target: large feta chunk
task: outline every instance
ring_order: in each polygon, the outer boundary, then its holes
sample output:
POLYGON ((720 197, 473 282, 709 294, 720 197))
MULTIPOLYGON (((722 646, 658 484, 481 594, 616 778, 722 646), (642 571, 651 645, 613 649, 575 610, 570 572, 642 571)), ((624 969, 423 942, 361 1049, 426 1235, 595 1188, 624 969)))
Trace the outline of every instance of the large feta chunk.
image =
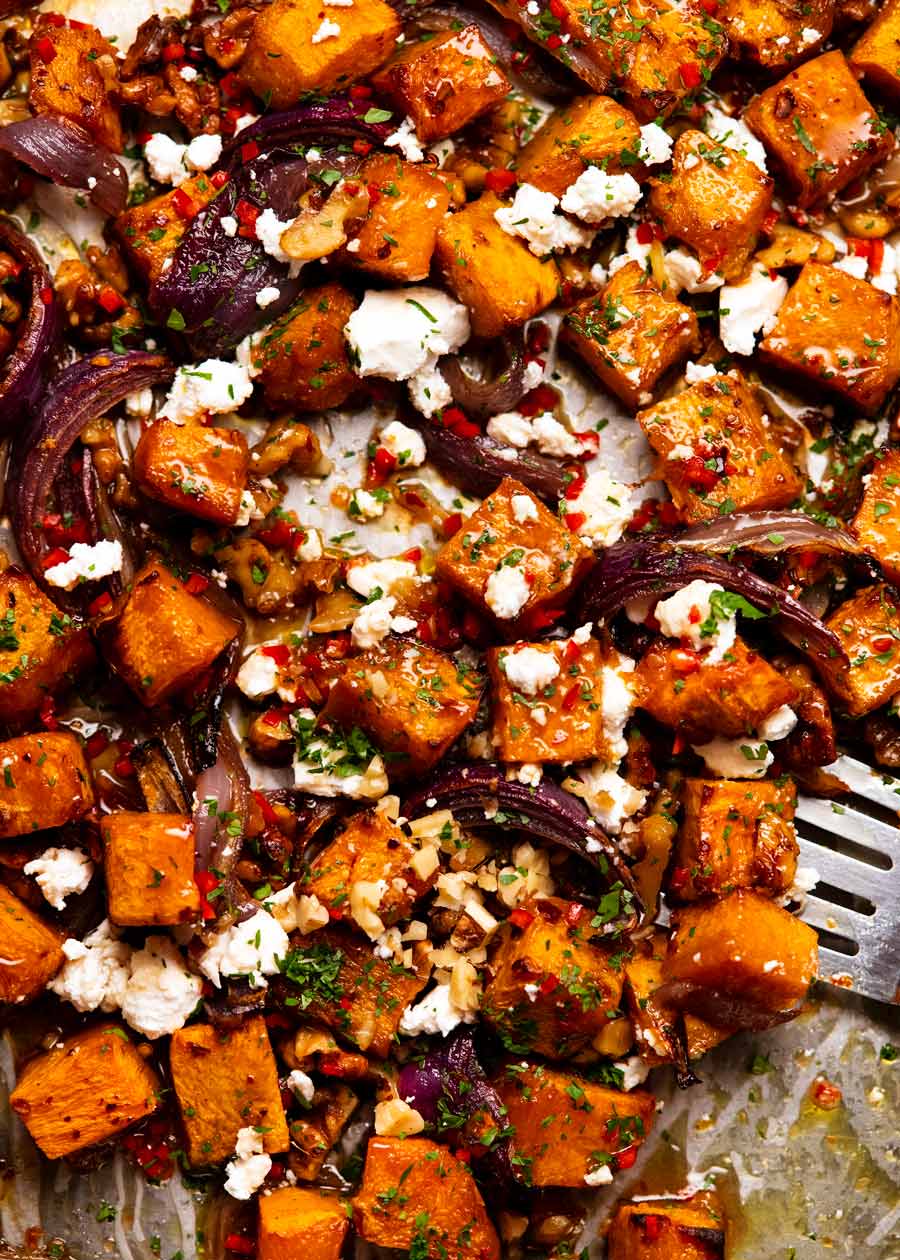
POLYGON ((594 232, 578 226, 556 211, 559 204, 558 198, 529 184, 522 184, 518 189, 511 205, 502 207, 495 211, 494 218, 507 233, 525 240, 531 252, 539 257, 558 252, 586 247, 593 240, 594 232))
POLYGON ((749 277, 740 284, 722 286, 720 294, 720 315, 719 328, 721 340, 728 351, 735 354, 750 355, 754 353, 756 336, 760 331, 765 335, 774 324, 778 311, 788 292, 788 282, 782 275, 770 276, 768 269, 754 267, 749 277))
POLYGON ((168 395, 160 414, 178 424, 185 424, 198 419, 206 413, 218 414, 234 411, 252 395, 253 384, 246 366, 236 362, 209 359, 195 365, 186 365, 178 368, 168 395))
POLYGON ((54 909, 63 910, 66 905, 66 897, 84 892, 90 883, 94 870, 94 865, 87 853, 81 848, 74 849, 50 847, 23 867, 24 874, 34 876, 45 898, 54 909))
POLYGON ((248 918, 223 929, 217 933, 198 961, 199 968, 217 988, 221 986, 221 976, 247 976, 252 987, 267 987, 265 976, 279 974, 278 960, 285 958, 289 950, 289 940, 287 934, 274 917, 261 908, 248 918))
POLYGON ((588 166, 575 182, 565 190, 560 203, 561 209, 587 223, 597 225, 609 219, 630 215, 641 198, 641 187, 630 174, 610 175, 597 166, 588 166))
POLYGON ((102 540, 94 544, 74 543, 69 547, 69 559, 46 569, 43 577, 52 585, 69 591, 83 581, 94 581, 121 571, 123 564, 122 544, 117 540, 102 540))

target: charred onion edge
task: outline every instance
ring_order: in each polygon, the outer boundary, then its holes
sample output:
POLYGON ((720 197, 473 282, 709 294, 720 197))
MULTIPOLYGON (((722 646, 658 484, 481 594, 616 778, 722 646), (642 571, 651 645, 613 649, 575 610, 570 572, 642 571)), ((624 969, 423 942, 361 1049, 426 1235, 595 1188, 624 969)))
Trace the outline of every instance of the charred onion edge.
POLYGON ((653 993, 653 1000, 662 1006, 669 1005, 694 1014, 720 1027, 732 1026, 742 1029, 762 1031, 794 1019, 803 1007, 802 998, 785 1010, 777 1011, 765 1011, 726 992, 688 981, 670 980, 665 982, 653 993))
POLYGON ((794 548, 806 548, 850 555, 863 555, 863 550, 857 539, 845 530, 824 525, 799 512, 787 511, 754 511, 732 514, 689 528, 677 537, 677 547, 723 554, 738 549, 748 549, 762 554, 775 555, 794 548))
MULTIPOLYGON (((263 151, 268 146, 288 144, 305 139, 335 139, 350 138, 367 140, 374 144, 382 144, 395 127, 389 123, 366 123, 356 108, 343 98, 333 98, 321 104, 306 105, 287 110, 264 115, 248 126, 242 129, 224 145, 217 169, 226 168, 244 160, 240 153, 249 142, 256 142, 263 151)), ((366 112, 371 105, 366 101, 366 112)), ((259 156, 264 159, 265 153, 261 152, 259 156)))
POLYGON ((110 150, 96 142, 84 128, 68 118, 50 114, 41 114, 0 127, 0 151, 6 152, 38 174, 60 186, 88 190, 89 199, 98 209, 111 216, 119 215, 126 207, 128 195, 128 177, 123 165, 110 150))
POLYGON ((402 813, 411 819, 434 810, 449 809, 459 823, 479 827, 511 825, 503 813, 516 813, 513 828, 569 849, 592 865, 604 876, 614 876, 633 897, 634 912, 627 922, 619 918, 615 924, 616 931, 632 930, 643 917, 643 909, 632 874, 618 848, 593 820, 578 798, 546 778, 534 788, 505 778, 504 766, 489 763, 471 762, 453 764, 438 771, 421 787, 403 800, 402 813), (485 808, 495 804, 500 821, 486 815, 485 808), (588 850, 589 840, 601 847, 597 852, 588 850))
POLYGON ((29 285, 28 308, 22 322, 17 344, 0 364, 0 434, 15 426, 20 426, 39 401, 49 366, 61 329, 60 312, 47 267, 34 245, 9 219, 0 215, 0 248, 11 254, 22 267, 21 277, 29 285))
POLYGON ((558 501, 565 491, 569 478, 564 469, 558 462, 542 456, 529 454, 515 450, 513 458, 504 458, 502 452, 511 450, 486 435, 471 438, 462 437, 443 427, 438 420, 430 421, 411 411, 407 422, 421 433, 430 459, 452 482, 467 492, 482 497, 492 493, 505 477, 514 477, 555 510, 558 501))

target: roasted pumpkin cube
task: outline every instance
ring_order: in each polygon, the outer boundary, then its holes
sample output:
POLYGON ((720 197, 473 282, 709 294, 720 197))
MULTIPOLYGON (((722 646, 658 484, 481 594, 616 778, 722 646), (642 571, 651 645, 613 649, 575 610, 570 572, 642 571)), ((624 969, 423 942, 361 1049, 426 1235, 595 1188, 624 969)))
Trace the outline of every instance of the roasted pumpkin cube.
POLYGON ((805 63, 751 100, 743 112, 743 119, 763 143, 798 207, 820 205, 886 157, 894 146, 893 132, 882 124, 877 113, 868 102, 842 52, 834 50, 805 63))
POLYGON ((603 659, 599 644, 593 638, 582 644, 571 639, 490 649, 487 655, 493 698, 493 742, 501 760, 512 762, 574 762, 597 758, 612 760, 603 725, 602 693, 603 659))
POLYGON ((619 1012, 623 980, 621 970, 611 961, 611 952, 589 942, 590 911, 577 915, 570 904, 556 897, 533 901, 523 912, 531 917, 521 929, 504 928, 491 963, 492 977, 482 996, 482 1013, 512 1053, 538 1053, 554 1059, 567 1058, 584 1048, 619 1012))
POLYGON ((500 1244, 469 1167, 455 1158, 446 1147, 421 1137, 401 1138, 372 1137, 368 1143, 361 1187, 353 1203, 354 1228, 359 1236, 372 1245, 409 1251, 414 1245, 417 1256, 437 1260, 500 1260, 500 1244), (401 1190, 398 1194, 389 1193, 395 1186, 401 1190))
POLYGON ((318 1189, 283 1185, 258 1198, 259 1226, 256 1253, 259 1260, 327 1260, 339 1260, 344 1239, 350 1224, 344 1200, 318 1189))
POLYGON ((194 918, 199 910, 199 893, 193 877, 194 861, 194 838, 191 818, 182 814, 121 811, 105 815, 101 823, 109 918, 121 927, 181 923, 194 918))
POLYGON ((181 581, 161 563, 150 562, 136 575, 131 589, 115 616, 101 625, 99 632, 108 660, 146 706, 153 705, 171 697, 196 680, 236 635, 238 626, 206 600, 189 592, 181 581))
POLYGON ((803 268, 778 312, 774 325, 758 347, 763 361, 813 386, 817 392, 835 395, 866 415, 876 413, 900 377, 900 305, 896 298, 868 283, 834 267, 810 260, 803 268))
POLYGON ((791 705, 798 694, 794 686, 738 637, 721 662, 703 664, 702 668, 685 673, 685 653, 671 644, 656 642, 637 666, 636 677, 640 705, 658 721, 682 734, 691 743, 698 744, 715 737, 736 738, 756 730, 766 717, 783 705, 791 705))
POLYGON ((730 56, 762 67, 769 71, 780 71, 818 51, 831 32, 834 18, 834 0, 811 0, 795 7, 780 0, 722 0, 715 14, 716 20, 722 23, 728 36, 730 56))
POLYGON ((347 246, 334 256, 344 265, 400 282, 420 281, 428 277, 440 225, 450 205, 450 192, 446 182, 428 166, 405 161, 395 154, 380 153, 368 158, 360 170, 358 178, 368 188, 370 198, 368 215, 347 246))
POLYGON ((772 203, 773 181, 745 156, 726 147, 699 131, 682 132, 674 146, 671 174, 666 179, 651 179, 649 210, 661 224, 667 236, 674 237, 690 246, 698 256, 705 272, 719 272, 728 282, 740 276, 754 248, 758 234, 772 203))
POLYGON ((493 217, 502 204, 493 193, 486 193, 453 215, 445 217, 439 229, 434 257, 437 270, 446 286, 456 298, 468 308, 473 333, 484 338, 500 336, 538 314, 554 301, 558 295, 559 275, 554 261, 537 258, 520 239, 507 233, 493 217))
POLYGON ((26 573, 13 565, 0 575, 0 721, 12 725, 24 724, 37 714, 46 698, 62 688, 94 662, 95 656, 88 629, 57 609, 26 573))
POLYGON ((883 0, 875 17, 855 45, 849 55, 850 64, 854 72, 863 76, 874 90, 895 102, 900 98, 900 4, 900 0, 883 0))
POLYGON ((159 278, 167 261, 172 257, 180 244, 191 221, 191 216, 185 212, 193 208, 201 209, 213 199, 217 190, 206 175, 196 175, 187 179, 178 187, 124 211, 115 220, 114 231, 130 262, 150 284, 159 278))
POLYGON ((737 889, 723 899, 684 908, 678 912, 663 969, 663 980, 681 982, 678 1006, 709 1020, 721 1019, 726 1008, 734 1022, 750 1028, 775 1016, 795 1014, 818 970, 818 939, 814 930, 771 900, 751 890, 737 889))
POLYGON ((37 997, 64 962, 62 948, 63 935, 47 923, 4 886, 0 883, 0 956, 4 960, 0 970, 0 1004, 24 1004, 37 997))
POLYGON ((0 764, 4 773, 0 785, 0 839, 25 835, 78 821, 93 807, 94 795, 89 769, 80 743, 74 735, 61 731, 25 735, 0 743, 0 764))
POLYGON ((652 918, 658 905, 663 879, 667 867, 678 826, 675 816, 677 808, 676 798, 668 785, 652 794, 648 811, 639 823, 638 855, 632 871, 636 886, 647 915, 652 918))
POLYGON ((277 1067, 264 1020, 256 1015, 227 1032, 207 1024, 195 1024, 178 1029, 171 1038, 170 1063, 172 1083, 181 1114, 189 1162, 194 1166, 218 1163, 232 1155, 239 1130, 251 1126, 261 1131, 265 1152, 276 1153, 288 1150, 289 1135, 278 1083, 277 1067))
POLYGON ((591 95, 576 98, 568 104, 555 109, 520 151, 515 165, 519 180, 561 197, 589 165, 598 165, 611 174, 631 173, 637 178, 644 169, 637 160, 641 142, 640 128, 633 114, 609 96, 591 95))
POLYGON ((425 772, 435 765, 476 716, 483 680, 443 653, 422 644, 399 640, 389 641, 348 660, 330 690, 323 717, 349 729, 355 724, 362 728, 382 751, 389 754, 391 775, 400 778, 425 772))
POLYGON ((30 44, 31 77, 29 85, 28 102, 34 114, 60 115, 80 125, 101 145, 116 153, 122 151, 123 139, 118 105, 113 98, 118 89, 117 51, 94 26, 84 23, 59 25, 48 16, 37 15, 30 44))
POLYGON ((669 896, 682 901, 692 901, 705 896, 720 896, 736 887, 753 888, 770 895, 783 893, 792 885, 797 864, 798 848, 793 822, 797 791, 791 780, 749 782, 745 781, 686 779, 682 789, 683 820, 675 847, 674 868, 669 884, 669 896))
POLYGON ((715 1025, 685 1011, 683 1015, 684 1031, 689 1062, 695 1062, 738 1031, 735 1027, 715 1025))
POLYGON ((624 964, 624 983, 623 994, 633 1026, 637 1051, 642 1060, 651 1067, 674 1062, 679 1058, 679 1012, 656 995, 662 984, 663 967, 668 941, 665 931, 655 930, 649 938, 641 941, 624 964))
POLYGON ((283 109, 296 103, 304 93, 334 89, 366 76, 385 62, 392 51, 403 26, 395 11, 383 0, 358 0, 335 18, 316 0, 273 0, 272 4, 259 13, 253 25, 246 53, 241 63, 240 74, 243 81, 273 109, 283 109))
POLYGON ((853 530, 866 550, 879 562, 885 573, 894 582, 900 581, 900 450, 885 448, 878 452, 869 473, 864 479, 864 494, 852 523, 853 530))
POLYGON ((159 419, 142 433, 133 456, 133 474, 140 489, 151 498, 190 515, 224 525, 234 525, 240 512, 242 494, 246 485, 249 463, 247 439, 237 430, 194 424, 181 425, 165 419, 159 419))
POLYGON ((632 261, 617 271, 600 293, 586 298, 566 314, 562 331, 563 341, 581 357, 605 386, 633 410, 651 403, 654 388, 666 371, 685 359, 698 342, 698 324, 694 312, 671 296, 664 295, 638 262, 632 261))
POLYGON ((9 1103, 45 1156, 55 1160, 107 1140, 154 1112, 159 1106, 160 1080, 120 1025, 103 1024, 72 1034, 26 1064, 11 1095, 9 1103))
MULTIPOLYGON (((622 99, 642 124, 673 113, 686 98, 698 92, 717 67, 725 54, 727 43, 721 28, 703 15, 678 6, 653 0, 641 8, 647 15, 639 25, 635 23, 632 6, 624 6, 616 16, 620 25, 617 52, 624 54, 621 81, 622 99)), ((589 25, 596 15, 595 10, 581 8, 582 19, 589 25)))
POLYGON ((676 506, 690 523, 713 519, 729 511, 787 507, 801 494, 803 482, 780 444, 769 430, 759 396, 737 369, 699 381, 678 394, 638 413, 637 418, 651 446, 660 458, 661 472, 676 506))
POLYGON ((340 913, 346 912, 353 885, 360 881, 369 882, 386 881, 388 887, 382 896, 377 913, 386 927, 408 917, 414 905, 431 887, 438 872, 437 867, 423 880, 416 871, 413 861, 419 850, 384 812, 374 809, 354 814, 342 831, 325 847, 311 865, 303 886, 305 892, 315 895, 330 910, 340 913))
POLYGON ((267 330, 254 346, 254 364, 268 402, 273 407, 284 405, 303 411, 318 411, 341 406, 357 386, 358 379, 350 364, 342 329, 358 303, 352 294, 340 284, 328 283, 304 291, 296 303, 267 330))
POLYGON ((442 548, 436 559, 436 575, 451 584, 493 621, 505 638, 514 639, 550 625, 563 607, 589 564, 590 552, 523 484, 506 477, 442 548))
POLYGON ((376 95, 387 100, 399 113, 412 118, 419 141, 428 145, 455 133, 475 118, 503 101, 511 87, 493 51, 485 41, 477 24, 473 22, 459 30, 451 30, 406 44, 371 78, 376 95))
POLYGON ((701 1191, 687 1199, 665 1200, 660 1199, 620 1204, 613 1217, 607 1238, 607 1260, 724 1260, 726 1239, 724 1211, 718 1198, 711 1191, 701 1191))
POLYGON ((324 1024, 363 1051, 381 1059, 387 1058, 393 1046, 403 1012, 427 983, 430 965, 416 962, 417 970, 408 970, 373 954, 371 943, 354 932, 338 927, 329 927, 305 937, 292 937, 292 949, 285 962, 283 984, 289 997, 297 994, 297 984, 304 993, 304 1019, 324 1024), (324 969, 329 978, 327 986, 309 986, 308 975, 321 973, 324 969))
POLYGON ((650 1131, 655 1113, 655 1099, 648 1091, 636 1090, 626 1093, 597 1084, 574 1073, 547 1066, 515 1062, 503 1069, 492 1081, 507 1111, 507 1122, 513 1130, 514 1153, 528 1171, 530 1184, 535 1186, 584 1187, 585 1180, 604 1166, 616 1169, 615 1153, 639 1147, 650 1131))
POLYGON ((825 624, 838 636, 850 662, 849 670, 840 658, 819 658, 818 665, 821 675, 841 708, 854 717, 864 716, 900 692, 900 606, 892 589, 887 584, 877 584, 860 589, 829 616, 825 624))

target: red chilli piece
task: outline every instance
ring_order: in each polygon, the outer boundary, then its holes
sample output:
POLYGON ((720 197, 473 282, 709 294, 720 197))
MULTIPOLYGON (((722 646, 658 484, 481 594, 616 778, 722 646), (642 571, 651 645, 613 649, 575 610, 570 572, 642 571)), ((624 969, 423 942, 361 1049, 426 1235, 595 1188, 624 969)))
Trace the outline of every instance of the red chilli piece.
POLYGON ((241 147, 241 157, 244 162, 249 162, 259 156, 260 152, 260 148, 258 144, 254 139, 245 143, 241 147))
POLYGON ((224 171, 217 171, 210 177, 210 181, 213 187, 217 190, 221 190, 228 181, 228 174, 224 171))
POLYGON ((516 927, 523 930, 527 928, 534 921, 535 917, 534 913, 518 906, 510 912, 509 921, 516 927))
POLYGON ((39 296, 43 305, 48 306, 52 304, 54 297, 54 292, 52 286, 44 286, 40 291, 39 296))
POLYGON ((253 1255, 256 1251, 256 1243, 251 1239, 236 1233, 228 1233, 225 1238, 225 1249, 234 1253, 244 1255, 253 1255))
POLYGON ((289 664, 290 658, 290 650, 288 646, 284 644, 273 644, 263 646, 260 650, 261 655, 265 656, 274 661, 279 668, 284 668, 289 664))
POLYGON ((192 573, 183 584, 184 588, 189 594, 196 595, 201 594, 207 590, 210 584, 210 580, 206 576, 199 573, 192 573))
POLYGON ((108 591, 104 591, 88 604, 88 612, 91 617, 97 616, 101 614, 112 605, 112 598, 108 591))
POLYGON ((678 67, 678 72, 683 84, 690 92, 702 86, 703 78, 700 66, 694 62, 684 63, 678 67))
POLYGON ((70 558, 68 551, 60 547, 55 547, 42 559, 42 567, 44 571, 56 566, 56 565, 66 563, 70 558))
POLYGON ((485 187, 489 192, 502 193, 517 183, 517 176, 515 172, 502 168, 495 168, 487 171, 484 181, 485 187))
POLYGON ((119 311, 125 306, 125 302, 121 295, 109 284, 105 284, 101 287, 98 298, 99 303, 108 314, 113 314, 119 311))
POLYGON ((87 755, 89 759, 94 759, 100 756, 109 746, 109 738, 103 730, 98 730, 87 739, 85 747, 87 755))
POLYGON ((180 42, 174 42, 167 45, 163 48, 161 56, 164 63, 169 63, 184 59, 186 55, 185 45, 180 42))
POLYGON ((57 51, 53 42, 48 36, 43 36, 35 41, 35 49, 43 62, 48 64, 54 60, 57 55, 57 51))
POLYGON ((617 1170, 625 1170, 632 1167, 636 1161, 637 1155, 637 1147, 632 1146, 615 1153, 614 1158, 617 1170))

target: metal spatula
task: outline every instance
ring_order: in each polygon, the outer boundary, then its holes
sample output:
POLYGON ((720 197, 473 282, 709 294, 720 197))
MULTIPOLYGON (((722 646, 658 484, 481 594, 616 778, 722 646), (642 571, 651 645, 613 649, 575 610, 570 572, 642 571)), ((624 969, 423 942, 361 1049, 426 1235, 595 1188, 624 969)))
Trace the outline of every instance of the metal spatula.
POLYGON ((819 880, 809 895, 800 916, 819 933, 821 978, 871 998, 895 1004, 900 1000, 900 781, 849 757, 841 757, 832 770, 851 790, 851 795, 835 801, 799 796, 796 820, 801 865, 817 869, 819 880))

